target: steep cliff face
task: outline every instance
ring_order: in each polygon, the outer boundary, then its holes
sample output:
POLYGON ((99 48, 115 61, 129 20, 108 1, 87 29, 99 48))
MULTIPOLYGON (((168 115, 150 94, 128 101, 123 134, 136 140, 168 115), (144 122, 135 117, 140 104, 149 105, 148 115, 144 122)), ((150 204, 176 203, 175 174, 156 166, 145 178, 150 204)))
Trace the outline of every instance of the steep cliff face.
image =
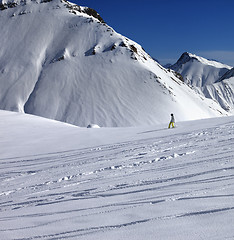
POLYGON ((167 122, 171 112, 174 112, 178 121, 211 117, 227 114, 218 104, 201 96, 176 77, 174 73, 167 70, 155 61, 144 51, 140 45, 117 33, 105 23, 98 13, 85 7, 81 7, 66 1, 55 0, 51 1, 32 1, 1 2, 0 21, 1 32, 0 37, 0 109, 24 112, 70 123, 85 127, 90 123, 95 123, 101 126, 132 126, 154 124, 167 122))

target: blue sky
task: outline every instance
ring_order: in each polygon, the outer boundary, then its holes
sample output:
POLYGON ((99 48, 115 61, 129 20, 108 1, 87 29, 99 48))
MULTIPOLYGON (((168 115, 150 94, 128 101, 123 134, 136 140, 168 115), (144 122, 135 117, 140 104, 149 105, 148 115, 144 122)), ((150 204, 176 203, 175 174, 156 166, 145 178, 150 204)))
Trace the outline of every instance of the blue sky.
POLYGON ((109 0, 69 0, 81 6, 87 6, 94 9, 99 13, 106 23, 119 33, 137 42, 153 57, 157 59, 163 64, 176 62, 183 52, 189 52, 210 59, 215 59, 224 63, 234 66, 234 0, 141 0, 111 1, 109 0))

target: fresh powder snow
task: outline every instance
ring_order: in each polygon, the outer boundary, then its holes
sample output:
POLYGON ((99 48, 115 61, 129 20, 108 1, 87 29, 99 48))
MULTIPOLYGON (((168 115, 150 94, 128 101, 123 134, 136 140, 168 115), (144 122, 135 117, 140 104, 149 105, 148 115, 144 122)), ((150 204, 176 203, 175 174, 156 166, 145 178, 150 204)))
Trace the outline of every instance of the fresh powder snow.
POLYGON ((176 122, 176 128, 168 129, 168 123, 148 127, 128 128, 81 128, 33 116, 13 112, 0 111, 0 210, 0 239, 6 240, 53 239, 66 239, 93 240, 102 239, 117 240, 121 239, 138 240, 146 239, 181 240, 191 240, 204 239, 209 240, 234 239, 234 184, 233 180, 234 168, 234 152, 233 148, 234 134, 234 117, 227 117, 185 122, 176 122))

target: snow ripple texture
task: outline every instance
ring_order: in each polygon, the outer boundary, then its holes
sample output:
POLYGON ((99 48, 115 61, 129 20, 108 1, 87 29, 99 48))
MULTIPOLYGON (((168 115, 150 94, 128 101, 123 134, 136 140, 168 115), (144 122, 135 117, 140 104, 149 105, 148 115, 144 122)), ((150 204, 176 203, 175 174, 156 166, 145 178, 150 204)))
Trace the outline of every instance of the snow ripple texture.
MULTIPOLYGON (((233 148, 234 136, 234 118, 227 118, 223 120, 205 120, 205 125, 198 122, 190 128, 190 122, 174 129, 158 129, 135 130, 136 134, 130 140, 84 148, 44 154, 6 158, 0 158, 0 239, 16 239, 20 240, 43 239, 135 239, 213 239, 234 239, 234 152, 233 148)), ((102 131, 102 129, 87 129, 84 131, 102 131)))

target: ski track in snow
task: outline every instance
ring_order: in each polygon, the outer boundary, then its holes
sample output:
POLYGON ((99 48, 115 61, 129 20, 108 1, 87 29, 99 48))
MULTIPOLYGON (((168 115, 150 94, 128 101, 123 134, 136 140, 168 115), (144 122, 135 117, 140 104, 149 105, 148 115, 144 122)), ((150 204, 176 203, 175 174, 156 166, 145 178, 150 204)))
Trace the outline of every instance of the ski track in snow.
MULTIPOLYGON (((206 219, 216 219, 211 224, 219 223, 221 214, 234 214, 234 153, 233 149, 234 133, 234 124, 230 123, 224 126, 180 134, 172 133, 172 135, 158 138, 156 133, 154 137, 109 145, 105 145, 92 148, 7 159, 0 159, 0 211, 0 233, 1 239, 20 239, 25 240, 36 239, 106 239, 112 235, 111 239, 119 239, 125 229, 130 232, 142 227, 153 229, 162 228, 162 224, 172 225, 175 219, 183 219, 183 224, 196 221, 198 230, 202 228, 199 224, 207 224, 206 219)), ((215 232, 205 239, 233 239, 233 237, 225 234, 226 226, 217 233, 215 232)), ((141 239, 142 236, 132 235, 132 239, 141 239)))

